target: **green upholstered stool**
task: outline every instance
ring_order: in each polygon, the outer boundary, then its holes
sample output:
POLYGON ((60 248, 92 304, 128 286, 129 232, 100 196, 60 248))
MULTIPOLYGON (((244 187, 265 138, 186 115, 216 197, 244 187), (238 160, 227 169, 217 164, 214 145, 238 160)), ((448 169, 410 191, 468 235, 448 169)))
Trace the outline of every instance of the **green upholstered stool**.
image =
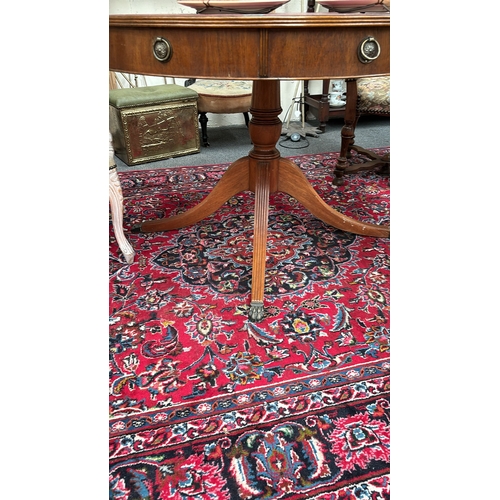
POLYGON ((200 152, 200 141, 197 123, 198 112, 197 105, 198 94, 194 90, 174 84, 109 90, 109 118, 114 150, 117 157, 130 166, 136 164, 160 160, 172 157, 196 153, 200 152))

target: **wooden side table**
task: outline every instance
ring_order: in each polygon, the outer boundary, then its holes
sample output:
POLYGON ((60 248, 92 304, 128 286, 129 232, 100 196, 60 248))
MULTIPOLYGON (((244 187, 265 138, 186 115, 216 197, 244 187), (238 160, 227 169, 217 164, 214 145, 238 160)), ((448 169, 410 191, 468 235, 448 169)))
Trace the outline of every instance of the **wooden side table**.
POLYGON ((390 45, 389 40, 390 14, 359 14, 304 13, 300 14, 233 14, 211 15, 194 14, 160 15, 130 15, 110 16, 109 48, 110 70, 134 73, 177 76, 181 77, 254 80, 249 131, 253 146, 248 155, 233 162, 211 192, 198 205, 183 213, 170 217, 138 224, 132 231, 139 232, 162 231, 179 228, 196 223, 213 213, 233 196, 244 190, 255 192, 252 284, 249 320, 256 322, 264 318, 264 294, 269 195, 277 190, 288 193, 319 219, 339 229, 366 236, 389 237, 389 227, 365 223, 344 215, 323 201, 297 165, 287 158, 282 158, 276 146, 282 131, 280 89, 280 79, 337 79, 389 74, 390 45), (370 39, 370 50, 376 49, 368 55, 365 50, 370 39))

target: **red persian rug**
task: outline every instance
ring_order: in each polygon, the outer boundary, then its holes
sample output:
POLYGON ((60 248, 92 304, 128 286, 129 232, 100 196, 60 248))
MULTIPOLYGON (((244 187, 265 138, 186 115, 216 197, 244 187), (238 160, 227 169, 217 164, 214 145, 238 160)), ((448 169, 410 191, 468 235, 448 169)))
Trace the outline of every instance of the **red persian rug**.
MULTIPOLYGON (((271 194, 264 320, 256 324, 248 321, 251 280, 253 193, 245 192, 234 197, 210 217, 193 226, 162 233, 128 234, 137 256, 131 265, 126 264, 119 250, 110 223, 110 328, 109 345, 110 397, 109 460, 110 500, 156 499, 256 499, 389 500, 389 436, 389 239, 362 237, 337 230, 313 217, 294 199, 283 193, 271 194)), ((227 168, 227 164, 120 173, 124 197, 126 231, 141 220, 156 219, 184 211, 203 199, 227 168)), ((348 215, 373 223, 389 224, 389 178, 371 172, 348 176, 344 187, 332 186, 332 173, 338 153, 292 157, 327 203, 348 215)))

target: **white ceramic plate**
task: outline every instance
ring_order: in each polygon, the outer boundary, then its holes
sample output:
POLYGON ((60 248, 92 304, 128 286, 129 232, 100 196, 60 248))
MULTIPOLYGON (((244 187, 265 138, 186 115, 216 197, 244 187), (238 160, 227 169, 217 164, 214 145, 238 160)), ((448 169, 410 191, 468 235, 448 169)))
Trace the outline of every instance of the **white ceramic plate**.
POLYGON ((352 11, 362 11, 367 10, 371 11, 375 10, 386 11, 388 10, 389 6, 384 4, 376 4, 377 0, 318 0, 319 4, 327 8, 341 12, 352 11))
POLYGON ((256 13, 267 13, 289 2, 291 0, 177 0, 179 4, 194 8, 200 13, 217 13, 230 12, 247 14, 256 13))
POLYGON ((345 100, 341 100, 333 99, 335 100, 330 100, 329 103, 330 107, 334 107, 335 108, 340 107, 344 107, 346 104, 345 100))

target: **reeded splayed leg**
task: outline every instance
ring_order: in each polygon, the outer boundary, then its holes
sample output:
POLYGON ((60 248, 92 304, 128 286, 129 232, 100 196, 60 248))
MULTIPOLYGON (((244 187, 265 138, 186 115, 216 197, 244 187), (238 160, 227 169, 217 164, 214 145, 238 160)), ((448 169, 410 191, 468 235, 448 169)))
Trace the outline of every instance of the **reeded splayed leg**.
POLYGON ((250 189, 255 192, 254 225, 251 302, 249 316, 251 321, 257 322, 263 319, 264 313, 264 298, 269 200, 269 194, 277 190, 277 179, 279 171, 279 163, 280 153, 275 146, 281 134, 282 123, 278 116, 282 110, 280 104, 280 82, 276 80, 264 81, 259 79, 253 83, 252 107, 250 111, 252 117, 249 124, 249 130, 253 148, 249 153, 250 171, 250 189))

